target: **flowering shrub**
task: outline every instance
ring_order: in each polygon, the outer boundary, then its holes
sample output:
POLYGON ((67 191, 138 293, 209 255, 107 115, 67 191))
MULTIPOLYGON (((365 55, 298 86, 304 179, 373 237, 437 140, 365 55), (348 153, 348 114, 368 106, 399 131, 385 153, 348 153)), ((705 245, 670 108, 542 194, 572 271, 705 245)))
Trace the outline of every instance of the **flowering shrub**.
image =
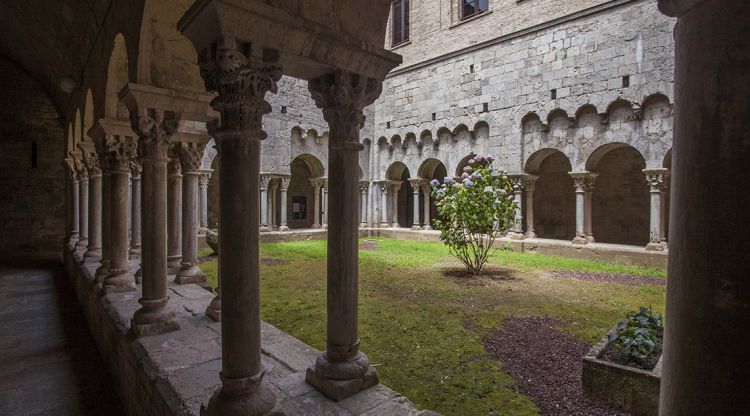
POLYGON ((513 196, 513 191, 505 172, 494 173, 491 164, 495 158, 476 155, 468 163, 459 181, 447 176, 442 185, 436 180, 431 181, 432 193, 439 214, 434 226, 442 232, 440 238, 449 248, 450 253, 463 262, 468 273, 480 274, 486 262, 495 239, 501 236, 513 225, 516 206, 513 196))

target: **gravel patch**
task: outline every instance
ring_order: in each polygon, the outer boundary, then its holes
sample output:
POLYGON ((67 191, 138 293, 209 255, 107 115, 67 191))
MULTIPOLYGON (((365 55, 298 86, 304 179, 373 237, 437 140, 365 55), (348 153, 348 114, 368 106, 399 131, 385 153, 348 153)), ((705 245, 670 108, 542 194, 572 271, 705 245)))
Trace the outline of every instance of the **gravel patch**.
POLYGON ((577 280, 619 284, 640 286, 643 285, 653 285, 662 286, 666 285, 666 279, 657 277, 642 276, 634 275, 607 273, 571 271, 553 271, 549 273, 551 277, 566 279, 573 279, 577 280))
POLYGON ((517 318, 513 317, 505 320, 500 330, 494 331, 482 339, 490 357, 503 363, 503 367, 517 382, 512 388, 530 398, 538 407, 541 415, 619 416, 623 414, 590 401, 584 396, 581 385, 582 358, 591 347, 587 344, 579 341, 557 330, 558 321, 544 317, 531 317, 517 318))
POLYGON ((364 240, 363 242, 358 245, 360 246, 358 246, 360 250, 376 250, 380 248, 378 245, 376 240, 364 240))

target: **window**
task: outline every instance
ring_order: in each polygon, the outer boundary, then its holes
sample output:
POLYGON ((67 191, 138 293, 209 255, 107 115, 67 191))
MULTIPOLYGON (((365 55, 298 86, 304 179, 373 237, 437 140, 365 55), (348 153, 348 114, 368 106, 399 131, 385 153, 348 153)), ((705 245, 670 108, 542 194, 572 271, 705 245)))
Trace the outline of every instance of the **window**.
POLYGON ((489 0, 460 0, 461 8, 461 19, 465 19, 487 11, 488 7, 489 0))
POLYGON ((392 42, 391 47, 396 46, 409 40, 409 0, 397 0, 392 2, 392 42))

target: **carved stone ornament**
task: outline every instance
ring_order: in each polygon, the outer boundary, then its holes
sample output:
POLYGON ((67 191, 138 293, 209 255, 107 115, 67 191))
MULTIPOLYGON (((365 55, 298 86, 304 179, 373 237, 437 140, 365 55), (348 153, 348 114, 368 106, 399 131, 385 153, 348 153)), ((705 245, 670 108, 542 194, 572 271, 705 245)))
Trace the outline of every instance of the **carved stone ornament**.
POLYGON ((374 102, 382 91, 382 81, 340 70, 336 70, 334 73, 309 81, 308 88, 318 108, 322 108, 324 119, 330 124, 330 146, 333 148, 346 142, 350 144, 346 147, 361 151, 364 147, 359 141, 359 131, 363 127, 365 120, 363 109, 374 102))
POLYGON ((202 188, 207 188, 210 180, 211 174, 206 172, 202 172, 200 175, 199 180, 199 186, 202 188))
POLYGON ((182 143, 171 143, 168 147, 167 156, 169 160, 167 165, 168 169, 168 175, 181 175, 182 171, 182 168, 180 160, 180 153, 179 149, 182 143))
POLYGON ((95 150, 91 147, 85 147, 78 145, 81 150, 82 158, 82 162, 88 172, 89 176, 102 176, 102 168, 99 162, 99 159, 95 150))
POLYGON ((74 160, 72 157, 68 157, 63 159, 63 165, 67 172, 71 181, 76 181, 78 180, 77 173, 74 160))
POLYGON ((82 155, 78 155, 73 157, 74 167, 77 174, 78 179, 81 180, 87 180, 88 178, 88 174, 84 164, 82 160, 82 155))
POLYGON ((138 148, 138 144, 135 138, 130 136, 112 135, 106 135, 104 141, 104 146, 107 156, 109 168, 111 170, 124 171, 130 171, 131 167, 131 162, 136 156, 138 148))
POLYGON ((284 189, 288 189, 288 188, 290 184, 291 177, 287 176, 284 176, 280 178, 281 184, 281 188, 284 189))
POLYGON ((655 169, 653 170, 644 170, 646 181, 650 187, 652 191, 656 191, 663 192, 668 189, 669 179, 668 174, 666 169, 655 169))
POLYGON ((131 117, 131 124, 133 129, 138 135, 140 139, 138 147, 138 157, 143 158, 150 159, 164 162, 168 161, 168 150, 172 137, 177 130, 179 123, 179 116, 175 114, 170 114, 167 117, 163 111, 156 111, 149 114, 138 114, 131 117))
POLYGON ((199 173, 201 168, 204 151, 206 147, 205 143, 184 142, 179 144, 179 156, 182 168, 185 172, 195 173, 199 173))
POLYGON ((259 132, 262 140, 266 135, 262 130, 262 116, 272 111, 270 104, 266 102, 264 97, 267 92, 277 93, 277 83, 282 75, 281 69, 272 62, 265 62, 258 56, 247 56, 239 50, 240 45, 232 39, 226 38, 212 45, 212 54, 208 60, 201 62, 201 75, 205 82, 206 89, 210 92, 218 92, 218 96, 212 100, 211 105, 221 116, 221 126, 219 130, 224 132, 233 131, 238 132, 242 131, 259 132))
POLYGON ((365 181, 360 181, 359 184, 358 183, 360 193, 366 193, 369 188, 369 182, 365 181))
POLYGON ((140 178, 140 177, 142 173, 142 166, 137 160, 133 159, 130 163, 130 169, 132 178, 140 178))
POLYGON ((513 176, 509 176, 508 179, 509 182, 513 188, 514 192, 520 192, 524 190, 525 183, 525 179, 523 175, 515 175, 513 176))
POLYGON ((595 180, 598 175, 593 173, 572 173, 571 176, 573 180, 575 189, 578 192, 593 192, 595 180))

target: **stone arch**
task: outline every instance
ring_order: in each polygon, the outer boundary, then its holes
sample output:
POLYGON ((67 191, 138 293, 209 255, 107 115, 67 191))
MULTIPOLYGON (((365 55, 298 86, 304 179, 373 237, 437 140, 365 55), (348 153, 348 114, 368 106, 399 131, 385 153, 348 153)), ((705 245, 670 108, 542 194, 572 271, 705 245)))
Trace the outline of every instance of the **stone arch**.
POLYGON ((634 113, 633 107, 632 103, 628 101, 621 98, 619 98, 609 104, 606 110, 607 117, 610 124, 613 124, 627 122, 632 120, 634 113))
MULTIPOLYGON (((440 160, 433 158, 429 158, 423 161, 418 170, 417 175, 420 178, 430 181, 434 179, 440 181, 438 182, 443 183, 445 177, 448 176, 445 164, 440 160)), ((434 199, 430 197, 430 226, 434 226, 434 221, 437 217, 437 210, 434 199)), ((424 204, 424 195, 420 194, 420 204, 424 204)))
POLYGON ((201 170, 210 170, 216 157, 218 153, 216 147, 216 143, 214 138, 210 138, 206 145, 201 163, 201 170))
POLYGON ((405 135, 402 145, 405 148, 409 147, 410 144, 412 144, 416 147, 417 143, 417 139, 416 135, 412 132, 410 132, 405 135))
POLYGON ((74 145, 74 149, 77 149, 77 145, 82 141, 82 127, 83 129, 82 121, 80 113, 80 109, 76 109, 74 119, 74 126, 73 135, 74 145))
POLYGON ((326 173, 325 168, 322 162, 318 158, 313 155, 309 154, 302 154, 295 157, 295 159, 299 159, 304 162, 307 166, 312 178, 324 177, 326 173))
POLYGON ((560 149, 546 148, 537 151, 531 155, 525 164, 525 172, 537 176, 533 194, 533 208, 534 230, 537 237, 544 238, 566 240, 572 240, 575 236, 575 196, 572 177, 568 174, 572 168, 569 158, 560 149))
POLYGON ((70 153, 71 152, 75 150, 75 146, 74 133, 73 124, 75 123, 70 122, 67 126, 67 135, 66 146, 65 150, 66 152, 65 156, 68 157, 70 153))
POLYGON ((317 142, 319 138, 320 137, 316 129, 310 128, 312 129, 308 129, 305 135, 305 139, 308 140, 313 140, 317 142))
POLYGON ((522 132, 523 134, 534 133, 538 133, 543 131, 543 125, 540 118, 537 113, 533 112, 529 112, 521 119, 522 132))
POLYGON ((403 162, 393 162, 386 171, 386 179, 400 182, 400 187, 396 196, 397 200, 396 204, 397 214, 397 220, 400 227, 411 227, 413 224, 413 204, 412 191, 408 180, 411 176, 409 169, 403 162))
POLYGON ((420 133, 419 140, 422 145, 433 145, 433 140, 432 133, 430 130, 426 129, 420 133))
POLYGON ((463 158, 458 164, 455 171, 455 177, 459 177, 462 175, 464 167, 468 166, 468 161, 477 155, 473 152, 463 158))
POLYGON ((489 139, 490 131, 489 125, 486 121, 482 120, 476 123, 474 127, 474 134, 476 139, 487 140, 489 139))
POLYGON ((460 124, 454 128, 452 132, 454 142, 455 141, 467 141, 471 139, 471 133, 468 128, 465 124, 460 124))
POLYGON ((439 146, 440 144, 444 144, 449 143, 452 137, 452 132, 446 127, 440 127, 437 131, 436 139, 434 140, 434 144, 435 146, 439 146))
POLYGON ((575 114, 576 123, 579 128, 595 126, 595 125, 600 124, 600 117, 595 106, 591 104, 585 104, 578 109, 575 114))
POLYGON ((129 118, 129 114, 125 106, 119 102, 118 93, 130 80, 129 75, 128 53, 125 37, 119 32, 113 40, 113 47, 108 64, 104 104, 104 118, 127 120, 129 118))
POLYGON ((391 137, 390 142, 390 144, 393 149, 394 147, 394 149, 402 146, 402 140, 400 135, 396 134, 395 134, 391 137))
MULTIPOLYGON (((88 89, 85 96, 85 102, 83 122, 83 127, 82 136, 87 139, 89 130, 93 127, 94 121, 94 108, 93 97, 91 89, 88 89)), ((86 140, 89 141, 90 139, 86 140)))
POLYGON ((292 141, 303 141, 304 132, 302 128, 298 126, 293 126, 290 132, 290 137, 292 141))
MULTIPOLYGON (((314 178, 324 177, 325 171, 322 162, 314 156, 309 154, 302 154, 294 158, 290 164, 290 171, 291 175, 288 189, 287 206, 287 222, 289 227, 293 229, 306 228, 311 228, 314 222, 315 208, 315 189, 310 180, 314 178)), ((323 203, 320 199, 318 203, 323 203)))
POLYGON ((646 167, 646 160, 637 149, 625 143, 610 143, 597 148, 586 161, 586 169, 597 174, 592 197, 592 230, 597 242, 645 246, 649 238, 649 195, 643 172, 646 167))

